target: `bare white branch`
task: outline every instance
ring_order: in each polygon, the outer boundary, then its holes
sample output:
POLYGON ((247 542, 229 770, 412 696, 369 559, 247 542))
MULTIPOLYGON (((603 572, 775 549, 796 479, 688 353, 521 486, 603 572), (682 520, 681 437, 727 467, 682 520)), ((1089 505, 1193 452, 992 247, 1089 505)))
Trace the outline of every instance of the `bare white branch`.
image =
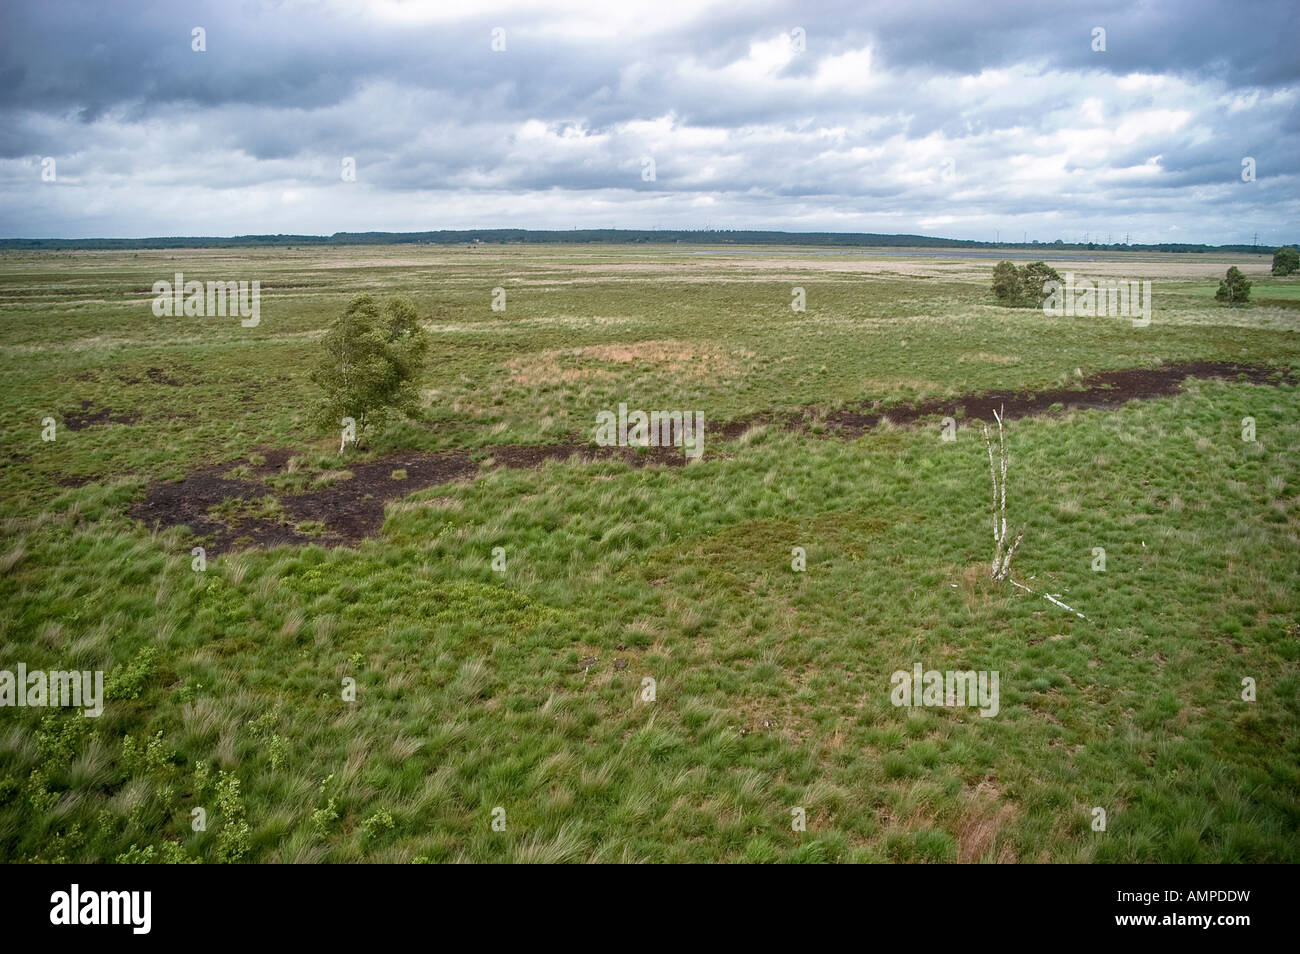
MULTIPOLYGON (((1051 594, 1044 593, 1043 596, 1052 603, 1073 613, 1086 621, 1092 622, 1088 617, 1062 602, 1051 594)), ((1037 596, 1036 592, 1027 586, 1012 579, 1010 581, 1013 585, 1026 591, 1037 596)))
MULTIPOLYGON (((982 428, 990 465, 990 478, 993 496, 991 505, 993 521, 994 553, 991 569, 992 577, 995 581, 1009 580, 1013 585, 1035 595, 1035 590, 1008 577, 1012 560, 1025 535, 1024 529, 1019 531, 1009 547, 1005 546, 1007 536, 1006 521, 1006 488, 1009 457, 1006 452, 1002 414, 995 410, 993 414, 998 424, 998 463, 994 461, 991 436, 987 425, 982 428)), ((1052 594, 1043 593, 1045 599, 1087 621, 1088 617, 1062 602, 1052 594)))
POLYGON ((1005 579, 1010 567, 1011 560, 1024 535, 1023 529, 1010 547, 1006 548, 1007 534, 1006 503, 1008 462, 1002 414, 994 409, 993 413, 998 425, 998 463, 994 461, 991 436, 987 426, 983 426, 983 434, 989 459, 992 494, 991 506, 993 526, 994 554, 990 573, 995 580, 1005 579))

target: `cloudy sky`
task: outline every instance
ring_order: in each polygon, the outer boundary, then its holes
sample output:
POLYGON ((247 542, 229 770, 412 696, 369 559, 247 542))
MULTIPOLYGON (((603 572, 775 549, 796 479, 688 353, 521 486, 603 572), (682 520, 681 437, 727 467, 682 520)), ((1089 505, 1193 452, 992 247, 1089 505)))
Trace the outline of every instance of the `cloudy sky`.
POLYGON ((4 0, 0 8, 0 237, 162 236, 508 227, 733 228, 897 232, 980 239, 1099 239, 1223 243, 1300 241, 1300 9, 1295 0, 1198 0, 774 2, 679 0, 549 0, 542 2, 234 0, 213 3, 4 0), (1242 181, 1245 158, 1253 159, 1255 181, 1242 181), (345 179, 345 159, 355 161, 355 181, 345 179))

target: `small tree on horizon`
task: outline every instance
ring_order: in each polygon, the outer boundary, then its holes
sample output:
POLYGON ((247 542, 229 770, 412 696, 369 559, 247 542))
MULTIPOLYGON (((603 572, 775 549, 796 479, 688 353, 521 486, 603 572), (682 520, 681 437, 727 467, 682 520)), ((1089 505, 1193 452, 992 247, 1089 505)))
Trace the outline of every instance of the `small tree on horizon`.
POLYGON ((1233 266, 1227 270, 1225 278, 1221 281, 1215 296, 1216 300, 1227 306, 1244 306, 1248 302, 1251 287, 1251 283, 1237 267, 1233 266))
POLYGON ((1293 247, 1280 247, 1274 253, 1272 267, 1272 275, 1285 277, 1300 269, 1300 251, 1293 247))
POLYGON ((324 390, 324 397, 314 417, 323 428, 339 428, 344 417, 355 420, 358 444, 368 429, 382 430, 393 411, 411 417, 419 407, 416 380, 424 366, 428 343, 412 301, 403 297, 391 297, 381 306, 372 295, 364 294, 352 298, 343 315, 331 324, 323 340, 324 354, 309 378, 324 390))

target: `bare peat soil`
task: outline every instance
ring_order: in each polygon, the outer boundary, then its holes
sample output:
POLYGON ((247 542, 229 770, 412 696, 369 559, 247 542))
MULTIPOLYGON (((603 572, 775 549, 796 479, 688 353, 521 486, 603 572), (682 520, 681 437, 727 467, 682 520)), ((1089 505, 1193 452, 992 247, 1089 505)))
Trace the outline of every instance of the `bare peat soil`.
MULTIPOLYGON (((266 461, 251 478, 230 478, 231 463, 205 468, 177 482, 154 482, 129 513, 149 527, 188 526, 214 552, 257 546, 317 543, 328 546, 351 545, 380 532, 386 503, 425 488, 474 478, 484 466, 536 469, 548 461, 620 460, 631 466, 681 466, 688 461, 679 447, 608 447, 574 442, 539 446, 503 445, 479 449, 473 457, 463 450, 393 455, 349 464, 350 477, 329 485, 296 493, 274 492, 263 481, 285 471, 291 452, 283 448, 266 451, 266 461), (252 504, 273 495, 281 507, 274 516, 255 515, 225 521, 209 512, 228 500, 241 500, 252 504), (310 534, 296 529, 305 522, 320 525, 310 534), (394 471, 405 471, 405 478, 394 479, 394 471)), ((1050 413, 1059 409, 1112 409, 1129 402, 1178 394, 1186 377, 1231 379, 1258 385, 1295 383, 1277 369, 1215 361, 1103 372, 1080 379, 1077 387, 1032 391, 997 391, 890 406, 864 405, 842 408, 820 417, 811 409, 784 415, 759 415, 731 422, 711 431, 717 440, 733 440, 753 426, 768 424, 805 432, 820 421, 823 435, 853 439, 878 425, 885 418, 895 425, 909 425, 940 415, 990 421, 995 410, 1006 419, 1050 413)))

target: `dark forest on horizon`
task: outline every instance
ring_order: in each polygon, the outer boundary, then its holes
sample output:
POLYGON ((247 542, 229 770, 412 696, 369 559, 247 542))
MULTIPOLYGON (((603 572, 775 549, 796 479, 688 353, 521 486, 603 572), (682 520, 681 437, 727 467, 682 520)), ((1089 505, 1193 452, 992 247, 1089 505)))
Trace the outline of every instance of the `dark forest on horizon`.
POLYGON ((0 239, 0 250, 58 250, 298 247, 429 244, 433 245, 530 243, 535 244, 759 245, 888 248, 934 248, 1114 251, 1192 253, 1219 252, 1271 254, 1275 246, 1242 244, 1216 245, 1166 243, 1142 244, 1083 242, 993 242, 898 234, 734 230, 670 230, 578 229, 564 230, 482 229, 414 232, 339 232, 329 236, 280 234, 221 237, 189 236, 134 238, 33 239, 23 238, 0 239))

